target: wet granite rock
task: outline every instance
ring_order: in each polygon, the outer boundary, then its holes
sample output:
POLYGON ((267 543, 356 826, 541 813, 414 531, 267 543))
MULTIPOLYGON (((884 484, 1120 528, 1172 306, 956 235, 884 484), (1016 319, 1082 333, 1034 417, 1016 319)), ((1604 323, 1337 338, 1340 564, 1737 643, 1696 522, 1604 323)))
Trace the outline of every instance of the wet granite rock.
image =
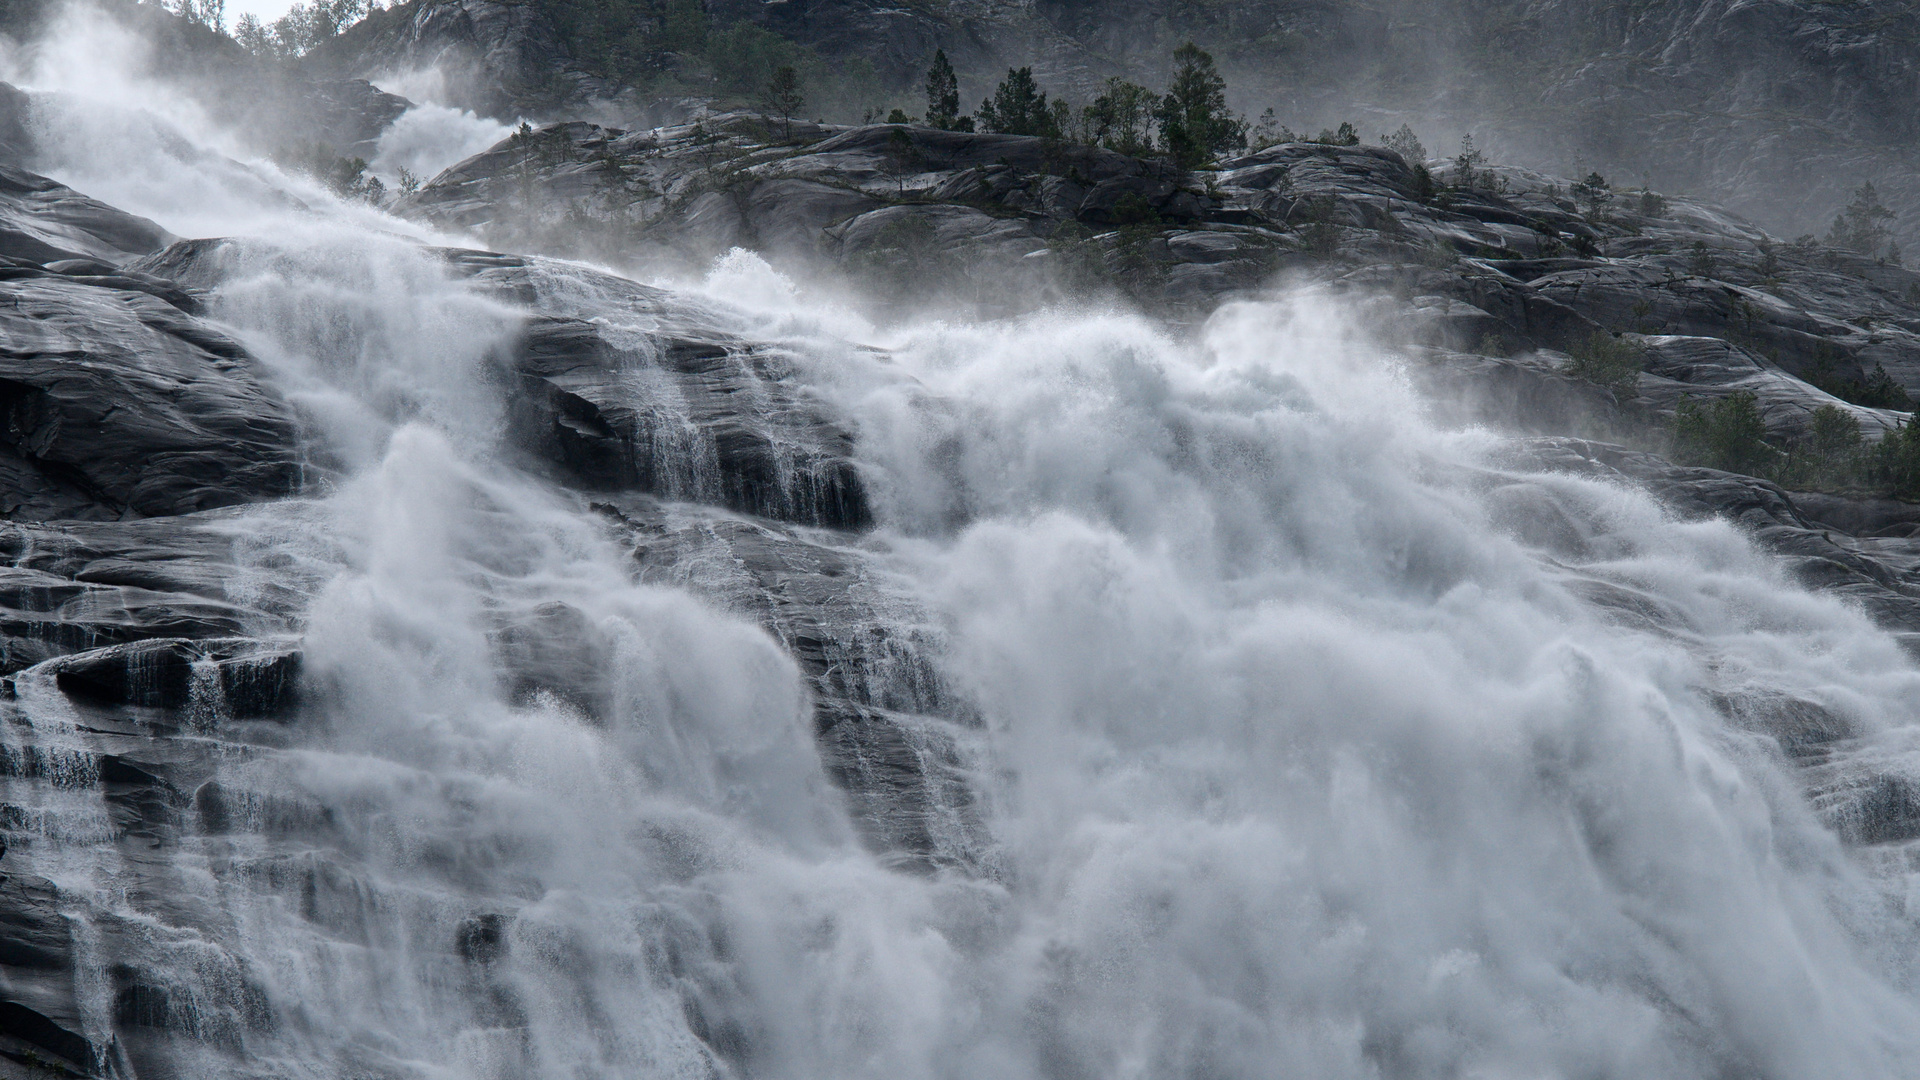
POLYGON ((253 358, 228 336, 149 293, 52 275, 35 275, 6 282, 9 303, 0 312, 0 472, 19 478, 3 496, 9 516, 82 517, 177 514, 290 494, 300 485, 303 467, 298 420, 282 397, 265 382, 253 358))
POLYGON ((815 737, 827 774, 848 796, 851 812, 870 848, 895 865, 924 871, 946 866, 991 873, 989 849, 967 774, 967 740, 980 724, 977 714, 939 672, 944 635, 912 601, 888 586, 883 557, 844 532, 803 529, 627 495, 594 503, 631 549, 639 580, 686 587, 765 627, 797 661, 812 690, 815 737))
POLYGON ((510 396, 510 438, 588 490, 640 490, 671 498, 711 503, 777 520, 849 529, 866 528, 873 520, 863 481, 852 459, 853 438, 794 377, 793 356, 776 345, 752 342, 725 327, 716 316, 660 290, 574 268, 565 270, 571 282, 599 289, 610 314, 648 329, 645 341, 543 295, 539 282, 552 271, 531 260, 450 251, 450 263, 482 288, 533 308, 505 369, 514 382, 510 396))
POLYGON ((50 263, 62 260, 86 260, 111 274, 112 268, 162 248, 175 239, 155 223, 108 206, 49 179, 8 165, 0 165, 0 257, 32 263, 50 263))

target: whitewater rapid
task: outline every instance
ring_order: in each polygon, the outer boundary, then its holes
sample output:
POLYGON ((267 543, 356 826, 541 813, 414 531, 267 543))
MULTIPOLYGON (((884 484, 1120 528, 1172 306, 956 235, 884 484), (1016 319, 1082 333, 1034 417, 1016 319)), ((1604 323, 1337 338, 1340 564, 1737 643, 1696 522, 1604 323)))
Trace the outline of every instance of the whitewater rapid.
MULTIPOLYGON (((797 530, 847 559, 939 643, 938 667, 969 711, 934 732, 972 793, 951 860, 908 869, 870 846, 819 761, 804 680, 779 641, 723 598, 724 565, 648 580, 601 515, 500 449, 509 388, 485 374, 526 313, 451 273, 417 227, 332 199, 263 165, 207 165, 230 147, 99 91, 47 104, 53 177, 185 235, 260 237, 212 297, 212 314, 258 355, 325 445, 326 471, 301 498, 221 516, 242 569, 233 586, 298 592, 309 702, 264 755, 236 755, 219 778, 249 826, 194 837, 172 858, 172 885, 206 912, 203 926, 153 926, 145 962, 170 966, 209 1033, 180 1076, 960 1078, 1866 1078, 1920 1075, 1920 1002, 1914 983, 1920 875, 1858 859, 1823 825, 1775 743, 1728 721, 1726 699, 1816 702, 1896 757, 1915 745, 1920 673, 1894 640, 1844 603, 1799 589, 1727 522, 1676 522, 1642 492, 1527 467, 1499 435, 1434 427, 1395 359, 1328 298, 1303 291, 1225 307, 1192 333, 1119 312, 1052 312, 998 322, 877 325, 739 252, 676 301, 792 353, 797 381, 845 420, 880 521, 867 535, 797 530), (606 713, 503 690, 494 627, 557 601, 580 611, 608 642, 606 713), (289 853, 257 831, 300 814, 327 820, 336 849, 289 853), (1645 620, 1591 600, 1597 583, 1644 600, 1645 620), (1549 513, 1579 542, 1541 540, 1549 513)), ((80 779, 33 870, 111 912, 125 873, 80 779)), ((629 335, 643 368, 649 318, 610 299, 600 272, 551 259, 535 265, 544 300, 629 335)), ((47 746, 65 738, 58 692, 28 682, 22 703, 47 746)), ((108 1031, 112 1006, 95 990, 91 1035, 108 1031)))

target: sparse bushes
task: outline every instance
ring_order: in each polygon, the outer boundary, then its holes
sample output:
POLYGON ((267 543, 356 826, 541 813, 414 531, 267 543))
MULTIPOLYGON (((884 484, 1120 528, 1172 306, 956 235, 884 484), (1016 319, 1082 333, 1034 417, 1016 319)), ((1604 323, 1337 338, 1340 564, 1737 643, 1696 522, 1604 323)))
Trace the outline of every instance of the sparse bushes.
POLYGON ((1891 496, 1909 498, 1920 496, 1920 414, 1916 414, 1894 431, 1887 433, 1866 456, 1866 478, 1873 486, 1891 496))
POLYGON ((1325 145, 1348 147, 1359 145, 1360 139, 1356 128, 1352 123, 1343 121, 1336 129, 1324 129, 1311 141, 1325 145))
POLYGON ((1461 186, 1472 187, 1477 178, 1477 172, 1485 162, 1485 154, 1476 147, 1471 132, 1462 135, 1460 150, 1454 160, 1458 181, 1461 186))
POLYGON ((1249 137, 1252 149, 1261 150, 1284 143, 1297 141, 1297 135, 1286 126, 1278 122, 1274 110, 1269 107, 1262 112, 1258 120, 1249 131, 1249 137))
POLYGON ((1703 278, 1712 278, 1717 272, 1717 263, 1712 249, 1702 240, 1695 240, 1688 252, 1687 271, 1692 276, 1703 278))
POLYGON ((1319 195, 1306 199, 1303 205, 1307 221, 1299 235, 1304 250, 1320 258, 1329 258, 1338 252, 1341 236, 1340 228, 1333 220, 1336 208, 1335 200, 1329 195, 1319 195))
POLYGON ((1843 407, 1829 403, 1813 409, 1804 434, 1783 449, 1769 444, 1755 396, 1742 392, 1709 402, 1682 400, 1673 423, 1670 453, 1674 461, 1760 477, 1793 489, 1866 492, 1907 499, 1920 498, 1920 427, 1913 416, 1876 442, 1868 443, 1857 418, 1843 407))
POLYGON ((1418 167, 1423 166, 1427 156, 1426 149, 1408 124, 1403 124, 1397 131, 1382 138, 1382 146, 1398 154, 1411 165, 1418 167))
POLYGON ((791 66, 784 65, 775 69, 762 91, 762 111, 783 121, 785 137, 791 138, 792 117, 804 107, 805 101, 797 71, 791 66))
POLYGON ((169 10, 184 19, 215 31, 225 31, 225 0, 172 0, 164 5, 169 10))
POLYGON ((1664 218, 1669 212, 1669 202, 1665 197, 1650 190, 1643 189, 1639 197, 1639 212, 1644 216, 1651 218, 1664 218))
POLYGON ((1566 370, 1569 374, 1613 392, 1631 390, 1645 366, 1645 351, 1637 342, 1598 330, 1589 338, 1576 344, 1570 351, 1573 360, 1566 370))
POLYGON ((369 171, 369 165, 363 158, 339 156, 331 147, 318 144, 309 144, 304 146, 280 149, 272 157, 283 168, 309 176, 342 198, 378 203, 385 197, 385 185, 369 171))
POLYGON ((1863 441, 1859 422, 1845 410, 1830 403, 1816 407, 1811 417, 1807 437, 1792 451, 1794 479, 1800 481, 1802 485, 1825 489, 1843 488, 1855 482, 1860 471, 1863 441))
POLYGON ((1460 152, 1454 157, 1455 183, 1458 187, 1469 189, 1480 188, 1491 190, 1503 188, 1502 181, 1492 169, 1481 169, 1486 162, 1485 153, 1476 147, 1472 134, 1468 133, 1462 136, 1460 152))
MULTIPOLYGON (((265 23, 250 13, 243 14, 237 21, 232 35, 237 42, 259 57, 288 58, 303 55, 378 9, 374 0, 313 0, 309 3, 297 3, 284 15, 270 23, 265 23)), ((224 11, 224 0, 181 0, 178 12, 217 28, 220 17, 224 11)))
POLYGON ((1682 400, 1676 413, 1674 428, 1674 456, 1683 463, 1750 475, 1767 475, 1783 455, 1765 441, 1767 432, 1754 394, 1740 392, 1703 404, 1692 398, 1682 400))
POLYGON ((1600 173, 1592 172, 1583 180, 1573 185, 1576 198, 1586 206, 1587 216, 1592 220, 1599 221, 1604 220, 1605 213, 1614 196, 1609 183, 1600 173))
POLYGON ((1829 394, 1854 404, 1907 411, 1915 406, 1904 388, 1887 373, 1882 365, 1876 363, 1873 371, 1861 379, 1843 371, 1838 353, 1830 349, 1821 349, 1813 363, 1801 376, 1807 383, 1829 394))
MULTIPOLYGON (((1053 100, 1036 84, 1031 67, 1011 69, 971 118, 957 116, 958 90, 952 68, 942 52, 937 52, 927 75, 928 123, 936 127, 1075 140, 1134 156, 1163 155, 1184 168, 1195 168, 1226 152, 1247 147, 1247 123, 1226 108, 1225 83, 1209 54, 1188 42, 1175 51, 1176 70, 1169 90, 1163 95, 1120 77, 1110 78, 1092 103, 1077 111, 1065 100, 1053 100)), ((1353 134, 1349 123, 1340 132, 1353 134)))

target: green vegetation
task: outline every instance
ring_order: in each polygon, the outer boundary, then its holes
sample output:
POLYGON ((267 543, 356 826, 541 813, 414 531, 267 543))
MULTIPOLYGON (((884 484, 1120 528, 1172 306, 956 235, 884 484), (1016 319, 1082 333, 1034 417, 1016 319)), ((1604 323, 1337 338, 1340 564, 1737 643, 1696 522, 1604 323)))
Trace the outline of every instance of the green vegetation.
POLYGON ((1876 363, 1873 372, 1861 379, 1843 372, 1839 362, 1839 354, 1828 349, 1822 349, 1812 366, 1802 373, 1802 379, 1820 390, 1851 403, 1871 407, 1910 411, 1915 405, 1904 388, 1892 379, 1880 364, 1876 363))
POLYGON ((1061 133, 1045 92, 1038 89, 1030 66, 1017 69, 1010 69, 991 97, 984 100, 977 114, 978 126, 983 132, 1059 138, 1061 133))
MULTIPOLYGON (((186 20, 215 31, 225 31, 225 0, 174 0, 165 4, 166 9, 186 20)), ((243 16, 243 21, 252 16, 243 16)))
POLYGON ((1692 277, 1711 278, 1717 273, 1717 263, 1712 250, 1703 240, 1695 240, 1688 252, 1687 271, 1692 277))
MULTIPOLYGON (((232 31, 234 39, 257 56, 276 58, 298 57, 310 51, 376 10, 374 0, 313 0, 309 3, 297 3, 284 15, 270 23, 265 23, 250 13, 241 15, 232 31)), ((180 0, 176 13, 217 29, 224 10, 224 0, 180 0)))
POLYGON ((1567 373, 1613 392, 1632 390, 1646 364, 1645 351, 1637 342, 1598 330, 1587 340, 1578 343, 1569 351, 1574 361, 1567 367, 1567 373))
POLYGON ((1423 166, 1427 158, 1426 148, 1417 137, 1409 125, 1403 124, 1397 131, 1382 138, 1381 145, 1398 154, 1411 165, 1423 166))
POLYGON ((1914 414, 1896 430, 1885 435, 1872 451, 1862 456, 1864 478, 1870 486, 1894 497, 1912 498, 1920 497, 1920 414, 1914 414))
MULTIPOLYGON (((930 126, 1067 140, 1103 147, 1132 156, 1162 155, 1184 168, 1195 168, 1247 143, 1247 123, 1225 107, 1225 83, 1209 54, 1189 43, 1174 51, 1176 69, 1170 89, 1161 96, 1144 86, 1117 77, 1108 79, 1093 102, 1076 111, 1066 100, 1051 100, 1036 83, 1030 66, 1010 70, 972 118, 957 116, 958 92, 953 70, 943 52, 936 52, 925 81, 930 126)), ((1359 142, 1351 124, 1343 124, 1337 136, 1359 142)), ((1264 119, 1271 126, 1270 109, 1264 119)))
POLYGON ((783 119, 785 138, 791 139, 792 117, 805 106, 805 98, 801 91, 799 76, 791 65, 783 65, 774 70, 762 92, 763 113, 783 119))
POLYGON ((1897 263, 1900 257, 1888 224, 1897 215, 1881 203, 1877 190, 1871 182, 1865 182, 1853 192, 1851 200, 1834 221, 1826 241, 1829 246, 1853 251, 1863 255, 1897 263))
POLYGON ((1677 462, 1761 477, 1791 489, 1870 493, 1905 499, 1920 499, 1920 414, 1915 414, 1876 442, 1868 443, 1857 418, 1843 407, 1829 403, 1814 408, 1803 435, 1782 448, 1771 444, 1754 395, 1742 392, 1707 403, 1683 399, 1675 416, 1668 453, 1677 462))
POLYGON ((1192 169, 1231 149, 1246 147, 1246 124, 1226 109, 1225 79, 1219 74, 1212 56, 1189 41, 1174 52, 1175 74, 1157 112, 1163 149, 1176 165, 1192 169))
POLYGON ((1130 156, 1144 157, 1153 153, 1154 116, 1157 103, 1155 94, 1146 87, 1115 77, 1107 80, 1103 91, 1085 111, 1084 120, 1087 141, 1130 156))
POLYGON ((1804 486, 1831 489, 1849 486, 1855 479, 1861 465, 1863 438, 1858 421, 1845 410, 1831 404, 1817 407, 1811 418, 1809 433, 1803 444, 1790 450, 1790 456, 1796 458, 1797 479, 1804 479, 1804 486))
POLYGON ((972 117, 961 115, 957 76, 944 51, 937 49, 926 78, 925 91, 927 105, 926 123, 933 128, 957 131, 973 131, 974 125, 972 117))
POLYGON ((1460 153, 1454 158, 1456 173, 1455 185, 1461 188, 1470 189, 1479 188, 1491 190, 1500 189, 1502 182, 1492 169, 1482 169, 1486 162, 1485 154, 1476 147, 1471 132, 1462 136, 1460 153))
POLYGON ((1336 129, 1323 129, 1320 134, 1310 141, 1324 145, 1343 146, 1358 146, 1360 142, 1357 130, 1352 123, 1343 121, 1336 129))
POLYGON ((1273 108, 1266 108, 1248 133, 1252 149, 1259 150, 1284 143, 1298 141, 1298 136, 1287 127, 1278 123, 1273 108))
POLYGON ((1587 216, 1594 221, 1604 220, 1605 213, 1614 196, 1609 183, 1600 173, 1592 172, 1583 180, 1573 185, 1573 190, 1576 198, 1586 205, 1587 216))
POLYGON ((1644 188, 1639 195, 1639 212, 1646 217, 1655 218, 1665 217, 1669 211, 1669 202, 1664 196, 1644 188))
POLYGON ((1454 160, 1457 170, 1470 181, 1471 177, 1486 161, 1485 154, 1476 147, 1471 132, 1462 135, 1460 152, 1454 160))
POLYGON ((1679 462, 1750 475, 1768 476, 1784 455, 1765 441, 1767 431, 1753 394, 1740 392, 1703 404, 1692 398, 1682 400, 1677 410, 1674 428, 1674 455, 1679 462))
MULTIPOLYGON (((362 158, 340 156, 330 147, 318 144, 282 148, 272 155, 274 161, 284 169, 305 175, 321 183, 339 197, 379 203, 385 196, 385 185, 368 171, 370 165, 362 158)), ((402 176, 403 184, 411 173, 402 176)))

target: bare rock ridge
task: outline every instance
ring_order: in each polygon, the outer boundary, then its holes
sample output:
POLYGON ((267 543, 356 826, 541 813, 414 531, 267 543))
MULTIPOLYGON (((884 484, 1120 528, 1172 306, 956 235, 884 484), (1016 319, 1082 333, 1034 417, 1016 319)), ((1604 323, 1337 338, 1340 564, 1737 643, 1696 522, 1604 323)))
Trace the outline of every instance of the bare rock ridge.
MULTIPOLYGON (((874 852, 910 872, 995 873, 957 745, 981 720, 943 673, 939 622, 891 585, 872 526, 885 515, 862 475, 859 432, 808 388, 799 356, 695 299, 540 255, 604 243, 610 255, 703 260, 737 245, 872 288, 903 305, 954 293, 982 312, 1089 294, 1131 303, 1180 325, 1287 277, 1346 297, 1409 356, 1443 416, 1515 433, 1507 460, 1472 477, 1511 532, 1609 619, 1682 635, 1684 618, 1606 570, 1597 552, 1608 525, 1559 507, 1543 478, 1573 472, 1648 488, 1680 515, 1733 519, 1805 584, 1850 598, 1905 641, 1920 641, 1920 509, 1896 499, 1792 492, 1753 476, 1689 466, 1592 436, 1662 427, 1684 406, 1750 395, 1770 439, 1791 445, 1824 407, 1878 439, 1900 421, 1896 410, 1837 397, 1920 389, 1920 275, 1836 251, 1791 246, 1707 202, 1598 191, 1512 167, 1450 187, 1388 150, 1291 142, 1237 159, 1207 178, 1105 151, 899 125, 781 127, 739 114, 645 132, 568 122, 518 136, 450 169, 392 208, 504 249, 428 249, 462 285, 517 310, 517 332, 487 374, 504 407, 497 456, 599 517, 635 580, 683 586, 768 629, 807 680, 819 756, 874 852), (1578 374, 1595 340, 1633 346, 1639 367, 1611 385, 1578 374)), ((184 239, 11 165, 0 177, 0 679, 0 837, 0 1068, 78 1076, 294 1075, 269 1053, 300 1044, 296 1004, 273 1000, 247 943, 170 859, 184 838, 243 837, 231 856, 192 870, 194 881, 273 902, 336 941, 367 942, 374 912, 406 902, 358 865, 337 816, 265 783, 329 693, 302 656, 304 620, 325 576, 286 551, 243 544, 236 518, 269 519, 299 534, 330 466, 277 372, 207 314, 216 294, 261 238, 184 239), (110 854, 125 886, 112 905, 32 872, 36 857, 110 854), (89 1028, 82 1005, 105 997, 111 1024, 89 1028), (83 814, 61 798, 76 791, 99 796, 83 814), (35 725, 56 705, 71 723, 35 725)), ((1858 755, 1857 733, 1816 705, 1727 691, 1714 700, 1727 716, 1801 764, 1816 805, 1848 843, 1877 848, 1920 840, 1920 791, 1858 755)), ((591 721, 613 708, 604 631, 577 609, 555 601, 489 616, 502 702, 559 697, 591 721)), ((512 913, 488 909, 415 946, 442 956, 451 981, 485 978, 512 913)), ((502 990, 491 1027, 522 1027, 502 990)))
MULTIPOLYGON (((1410 120, 1438 147, 1468 130, 1505 161, 1543 168, 1586 167, 1705 195, 1789 235, 1822 231, 1862 178, 1881 184, 1906 247, 1920 251, 1920 194, 1913 101, 1920 90, 1920 14, 1911 5, 1701 0, 1664 4, 1569 0, 1524 4, 1267 0, 1231 5, 1084 2, 883 4, 867 0, 810 0, 776 4, 715 0, 704 7, 715 29, 745 22, 815 50, 831 63, 869 62, 886 90, 908 100, 935 48, 944 48, 961 70, 964 103, 977 102, 1009 66, 1032 65, 1044 88, 1078 101, 1091 100, 1101 79, 1118 74, 1158 85, 1172 47, 1190 38, 1215 52, 1249 115, 1274 106, 1281 121, 1303 131, 1355 119, 1386 130, 1410 120)), ((315 53, 311 69, 326 76, 365 78, 437 66, 458 75, 459 102, 506 119, 608 117, 629 125, 651 125, 685 114, 679 99, 700 91, 677 82, 668 41, 639 42, 640 55, 658 56, 659 72, 622 83, 590 69, 547 13, 564 5, 485 0, 413 0, 356 26, 315 53)))

